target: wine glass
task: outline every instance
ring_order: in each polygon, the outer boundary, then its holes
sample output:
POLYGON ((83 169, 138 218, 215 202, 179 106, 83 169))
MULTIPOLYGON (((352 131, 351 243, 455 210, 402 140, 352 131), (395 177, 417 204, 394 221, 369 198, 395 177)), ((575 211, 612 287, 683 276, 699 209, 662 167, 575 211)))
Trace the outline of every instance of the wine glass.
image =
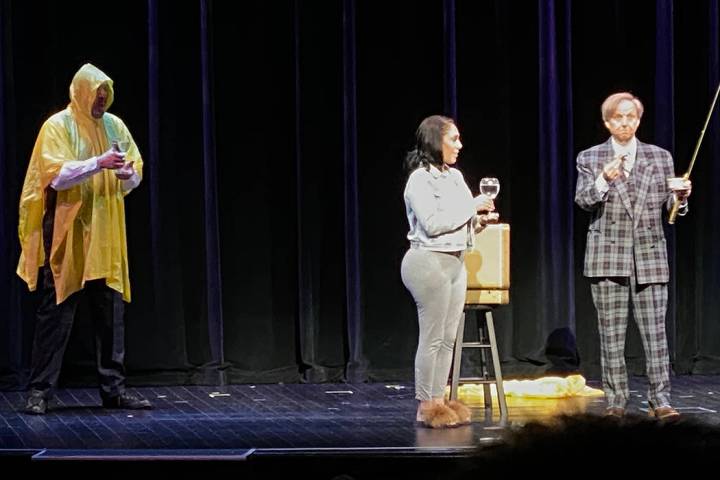
POLYGON ((668 187, 671 191, 679 193, 688 190, 688 185, 686 177, 670 177, 666 179, 668 187))
POLYGON ((129 141, 125 140, 117 139, 113 139, 111 143, 112 148, 113 150, 121 153, 125 153, 129 147, 129 141))
MULTIPOLYGON (((494 177, 485 177, 480 180, 479 184, 480 192, 494 201, 500 190, 500 184, 498 179, 494 177)), ((496 223, 499 218, 499 214, 496 212, 490 212, 484 215, 484 219, 486 223, 496 223)))
MULTIPOLYGON (((121 153, 126 153, 129 147, 129 141, 116 138, 111 140, 111 148, 115 151, 121 153)), ((115 170, 116 177, 119 173, 123 175, 127 175, 127 169, 131 168, 130 163, 126 162, 121 168, 115 170)))
POLYGON ((480 192, 488 197, 493 200, 496 198, 499 193, 500 189, 500 184, 498 179, 493 177, 485 177, 481 179, 479 184, 480 192))

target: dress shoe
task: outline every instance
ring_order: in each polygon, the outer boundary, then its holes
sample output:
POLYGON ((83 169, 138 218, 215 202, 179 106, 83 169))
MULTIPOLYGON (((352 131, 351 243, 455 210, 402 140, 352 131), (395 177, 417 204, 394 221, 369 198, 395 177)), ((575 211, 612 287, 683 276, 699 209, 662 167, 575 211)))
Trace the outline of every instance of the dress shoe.
POLYGON ((606 417, 611 417, 620 418, 624 417, 625 413, 625 409, 620 407, 610 407, 606 409, 605 414, 606 417))
POLYGON ((680 415, 679 412, 669 405, 655 408, 650 407, 648 410, 649 416, 657 418, 659 420, 673 420, 678 419, 680 415))
POLYGON ((37 390, 32 390, 26 401, 25 412, 29 414, 40 415, 44 415, 47 411, 47 400, 45 396, 44 392, 37 390))
POLYGON ((104 408, 113 409, 128 409, 132 410, 147 409, 151 409, 152 405, 148 400, 140 398, 129 393, 124 392, 117 396, 104 398, 102 402, 104 408))

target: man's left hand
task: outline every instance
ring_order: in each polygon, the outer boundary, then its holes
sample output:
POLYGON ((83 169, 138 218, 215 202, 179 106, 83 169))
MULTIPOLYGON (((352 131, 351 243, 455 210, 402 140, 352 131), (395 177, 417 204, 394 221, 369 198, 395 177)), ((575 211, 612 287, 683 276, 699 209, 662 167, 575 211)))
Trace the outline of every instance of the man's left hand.
POLYGON ((685 200, 690 196, 692 188, 692 182, 688 179, 684 179, 682 184, 672 188, 673 193, 675 194, 677 199, 681 202, 685 200))
POLYGON ((132 177, 134 173, 134 169, 133 167, 134 161, 127 162, 123 167, 118 169, 114 172, 118 179, 122 180, 126 180, 132 177))

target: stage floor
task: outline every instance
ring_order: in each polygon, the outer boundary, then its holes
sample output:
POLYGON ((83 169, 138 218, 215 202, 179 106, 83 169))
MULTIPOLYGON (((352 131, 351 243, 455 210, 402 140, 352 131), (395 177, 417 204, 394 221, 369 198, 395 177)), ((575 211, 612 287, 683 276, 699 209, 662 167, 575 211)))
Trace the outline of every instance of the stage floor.
MULTIPOLYGON (((535 420, 546 420, 562 414, 602 414, 605 408, 605 398, 575 398, 556 400, 533 400, 508 398, 509 420, 507 425, 500 425, 497 407, 490 413, 480 405, 473 405, 474 422, 469 426, 435 430, 416 426, 414 391, 410 383, 374 383, 370 384, 281 384, 235 385, 224 387, 195 386, 149 387, 129 389, 151 400, 156 408, 148 411, 102 410, 96 389, 61 389, 51 404, 51 409, 44 417, 22 414, 25 392, 0 392, 0 457, 22 457, 34 460, 92 459, 153 460, 246 460, 251 457, 287 455, 394 456, 423 456, 427 455, 462 456, 486 447, 502 443, 502 433, 535 420)), ((673 405, 688 419, 710 426, 720 426, 720 376, 682 376, 673 378, 673 405)), ((646 416, 645 377, 631 379, 632 397, 628 412, 646 416)), ((588 381, 588 385, 599 388, 598 382, 588 381)))

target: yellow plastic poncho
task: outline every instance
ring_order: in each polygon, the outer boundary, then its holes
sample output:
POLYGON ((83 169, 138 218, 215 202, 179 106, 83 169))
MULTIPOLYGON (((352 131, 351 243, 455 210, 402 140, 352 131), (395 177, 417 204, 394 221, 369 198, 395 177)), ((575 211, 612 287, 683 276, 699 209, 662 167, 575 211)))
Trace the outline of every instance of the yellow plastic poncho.
MULTIPOLYGON (((105 85, 108 90, 106 108, 110 107, 114 98, 113 81, 104 73, 91 64, 84 64, 75 75, 70 86, 70 103, 66 109, 51 116, 42 126, 35 144, 29 164, 19 204, 19 238, 22 250, 16 273, 26 282, 31 292, 37 288, 38 270, 45 262, 42 225, 45 205, 45 190, 66 161, 85 160, 106 153, 114 139, 128 141, 126 161, 134 161, 134 169, 142 176, 142 158, 126 126, 118 117, 106 112, 100 119, 92 118, 91 111, 98 87, 105 85)), ((58 305, 73 293, 82 289, 86 281, 104 278, 108 287, 120 292, 127 303, 131 300, 125 225, 124 196, 120 181, 111 170, 103 169, 70 189, 58 191, 49 264, 53 273, 58 305)))

